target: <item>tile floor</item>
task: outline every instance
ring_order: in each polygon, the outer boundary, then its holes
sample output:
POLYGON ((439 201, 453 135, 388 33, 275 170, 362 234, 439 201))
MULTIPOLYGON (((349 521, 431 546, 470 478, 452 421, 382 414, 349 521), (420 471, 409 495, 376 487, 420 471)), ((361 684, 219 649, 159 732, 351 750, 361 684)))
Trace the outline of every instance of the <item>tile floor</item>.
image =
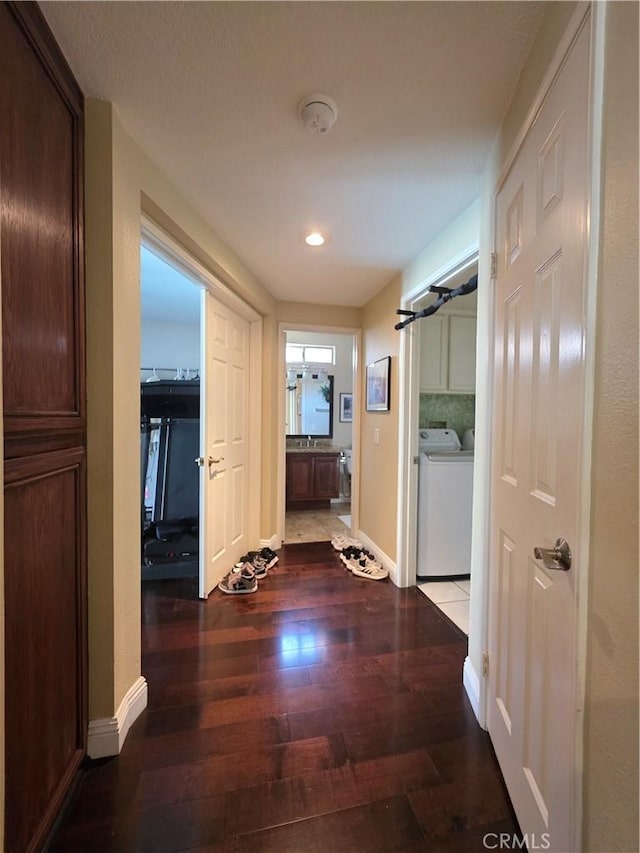
POLYGON ((418 583, 418 589, 438 607, 449 619, 468 635, 469 628, 470 580, 457 580, 455 581, 433 581, 418 583))
POLYGON ((337 533, 344 533, 349 529, 340 516, 349 517, 350 503, 332 504, 331 510, 311 510, 291 511, 286 513, 285 522, 285 544, 329 541, 337 533))

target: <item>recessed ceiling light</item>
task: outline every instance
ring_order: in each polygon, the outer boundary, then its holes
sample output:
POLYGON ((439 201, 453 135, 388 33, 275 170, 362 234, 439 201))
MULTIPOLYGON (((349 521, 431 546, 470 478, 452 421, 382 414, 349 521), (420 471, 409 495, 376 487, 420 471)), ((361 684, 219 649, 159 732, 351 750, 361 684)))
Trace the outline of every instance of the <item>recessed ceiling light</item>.
POLYGON ((326 239, 324 235, 317 231, 306 232, 303 238, 305 243, 310 246, 314 247, 318 247, 324 245, 326 241, 326 239))

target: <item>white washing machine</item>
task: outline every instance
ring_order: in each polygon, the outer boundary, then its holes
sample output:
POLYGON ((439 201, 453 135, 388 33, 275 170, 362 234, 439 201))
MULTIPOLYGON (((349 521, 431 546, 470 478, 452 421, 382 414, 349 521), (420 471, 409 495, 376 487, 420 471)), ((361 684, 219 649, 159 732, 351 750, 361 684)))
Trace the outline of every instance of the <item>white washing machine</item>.
POLYGON ((418 581, 457 577, 466 577, 470 575, 473 479, 473 452, 461 450, 460 441, 456 431, 447 429, 420 430, 419 445, 419 466, 417 576, 418 581))

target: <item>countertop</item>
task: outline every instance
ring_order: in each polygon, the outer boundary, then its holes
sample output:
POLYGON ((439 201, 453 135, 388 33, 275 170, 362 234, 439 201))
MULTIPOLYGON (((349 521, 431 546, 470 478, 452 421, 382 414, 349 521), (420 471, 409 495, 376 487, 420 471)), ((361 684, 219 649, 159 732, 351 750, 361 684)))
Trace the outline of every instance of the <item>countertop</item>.
POLYGON ((338 455, 342 452, 339 448, 322 447, 286 447, 286 453, 309 453, 332 454, 338 455))

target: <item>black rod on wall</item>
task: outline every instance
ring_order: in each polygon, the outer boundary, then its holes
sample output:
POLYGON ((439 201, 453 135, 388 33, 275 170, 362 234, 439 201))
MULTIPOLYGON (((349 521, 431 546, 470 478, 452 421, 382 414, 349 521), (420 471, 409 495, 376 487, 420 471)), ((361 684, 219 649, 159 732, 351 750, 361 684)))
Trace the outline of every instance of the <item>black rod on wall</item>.
POLYGON ((417 320, 434 314, 445 304, 458 296, 469 294, 477 290, 478 282, 478 275, 476 274, 470 278, 467 282, 453 289, 441 287, 430 287, 429 291, 439 294, 438 299, 426 308, 418 312, 408 311, 401 309, 397 309, 396 313, 400 315, 404 315, 408 317, 394 326, 395 330, 400 330, 417 320))

